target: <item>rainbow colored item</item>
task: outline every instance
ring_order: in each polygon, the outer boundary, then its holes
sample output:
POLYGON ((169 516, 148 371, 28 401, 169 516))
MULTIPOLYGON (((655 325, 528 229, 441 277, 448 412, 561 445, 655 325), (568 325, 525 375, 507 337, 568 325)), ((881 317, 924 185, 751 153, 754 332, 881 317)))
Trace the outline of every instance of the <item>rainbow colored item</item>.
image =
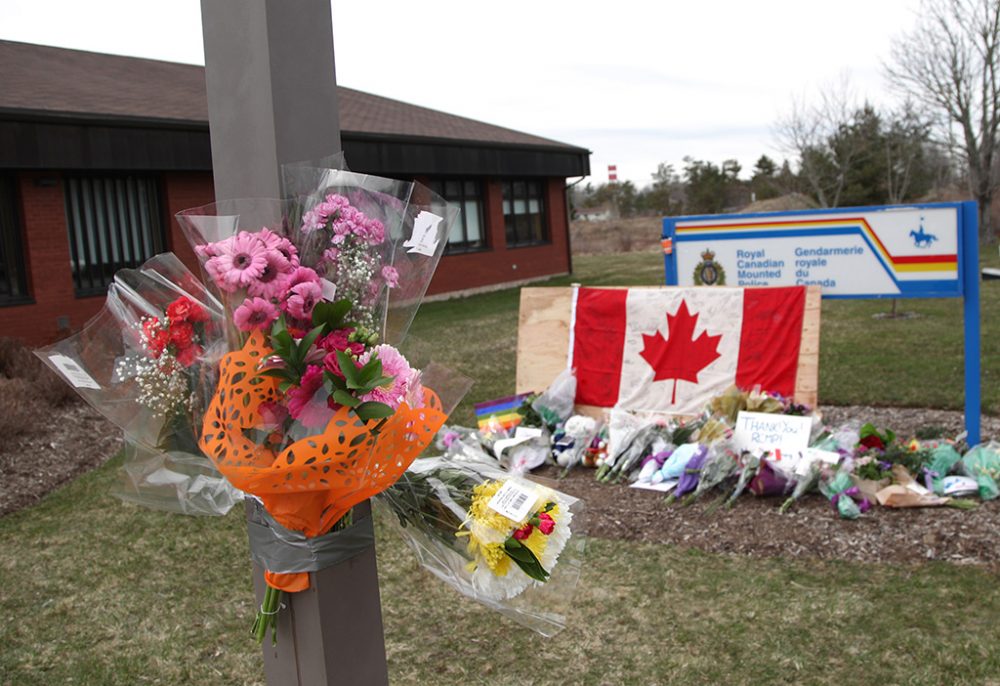
POLYGON ((520 424, 523 417, 517 412, 529 394, 524 393, 475 404, 474 409, 477 420, 478 427, 481 432, 489 432, 496 433, 500 431, 509 431, 520 424))

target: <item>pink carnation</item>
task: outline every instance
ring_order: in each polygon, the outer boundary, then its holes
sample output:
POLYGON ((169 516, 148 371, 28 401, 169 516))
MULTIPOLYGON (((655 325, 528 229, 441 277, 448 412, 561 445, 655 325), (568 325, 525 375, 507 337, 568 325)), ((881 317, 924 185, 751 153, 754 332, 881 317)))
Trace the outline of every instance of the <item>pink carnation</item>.
POLYGON ((245 299, 243 304, 236 309, 233 316, 233 321, 240 331, 265 330, 278 318, 279 310, 269 301, 259 297, 245 299))
POLYGON ((419 383, 419 372, 410 367, 406 359, 393 346, 382 344, 365 353, 359 360, 362 365, 366 364, 374 354, 381 362, 384 376, 393 378, 386 385, 378 387, 362 397, 363 402, 372 401, 384 403, 395 409, 406 399, 414 382, 419 383))
POLYGON ((398 287, 399 281, 399 275, 397 270, 391 266, 382 266, 381 275, 386 284, 390 288, 394 288, 398 287))

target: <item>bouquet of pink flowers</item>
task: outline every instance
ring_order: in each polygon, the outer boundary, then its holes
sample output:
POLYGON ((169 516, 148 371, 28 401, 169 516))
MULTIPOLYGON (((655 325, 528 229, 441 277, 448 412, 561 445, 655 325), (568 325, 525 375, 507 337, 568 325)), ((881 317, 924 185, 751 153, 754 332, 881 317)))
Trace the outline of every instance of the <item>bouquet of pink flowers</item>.
POLYGON ((299 553, 336 547, 337 536, 349 529, 355 539, 360 526, 371 534, 370 520, 354 521, 352 507, 392 485, 433 438, 458 398, 451 377, 434 377, 434 368, 417 369, 398 348, 432 275, 457 211, 422 186, 347 172, 299 167, 296 174, 320 185, 289 193, 288 200, 235 200, 182 212, 178 216, 224 306, 229 350, 219 361, 219 380, 203 420, 199 445, 234 486, 259 499, 263 528, 296 545, 257 544, 251 530, 251 555, 264 567, 268 588, 254 630, 260 640, 273 625, 282 591, 295 592, 309 587, 309 573, 360 551, 352 548, 335 559, 299 553))

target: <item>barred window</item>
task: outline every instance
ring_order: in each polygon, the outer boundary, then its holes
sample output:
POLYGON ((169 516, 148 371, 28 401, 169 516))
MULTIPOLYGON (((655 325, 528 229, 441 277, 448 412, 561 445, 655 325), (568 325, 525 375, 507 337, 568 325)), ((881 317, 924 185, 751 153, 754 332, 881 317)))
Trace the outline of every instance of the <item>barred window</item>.
POLYGON ((27 290, 26 261, 22 240, 22 229, 19 216, 16 178, 12 175, 0 175, 0 306, 24 303, 30 300, 27 290))
POLYGON ((123 175, 106 177, 88 176, 66 177, 65 182, 66 210, 73 276, 76 294, 82 296, 101 294, 106 290, 117 270, 137 266, 164 249, 165 241, 157 178, 150 176, 123 175))
POLYGON ((507 246, 514 247, 542 244, 548 242, 548 231, 545 219, 545 211, 541 181, 519 180, 503 181, 503 209, 507 246))
POLYGON ((484 228, 482 192, 479 182, 472 180, 460 180, 447 179, 443 180, 431 180, 428 187, 450 203, 457 205, 461 211, 450 232, 445 254, 451 254, 488 249, 484 228))

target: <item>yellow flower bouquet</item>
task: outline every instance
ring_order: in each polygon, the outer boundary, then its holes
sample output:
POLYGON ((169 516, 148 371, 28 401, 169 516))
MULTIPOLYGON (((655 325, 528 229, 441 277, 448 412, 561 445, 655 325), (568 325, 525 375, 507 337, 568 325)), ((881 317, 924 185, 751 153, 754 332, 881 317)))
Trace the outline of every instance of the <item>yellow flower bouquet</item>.
POLYGON ((428 458, 415 461, 399 481, 379 496, 378 502, 394 514, 405 541, 416 553, 422 565, 458 591, 546 635, 553 635, 565 626, 565 614, 579 575, 584 542, 581 523, 582 501, 540 483, 512 475, 486 463, 452 461, 444 458, 428 458))

